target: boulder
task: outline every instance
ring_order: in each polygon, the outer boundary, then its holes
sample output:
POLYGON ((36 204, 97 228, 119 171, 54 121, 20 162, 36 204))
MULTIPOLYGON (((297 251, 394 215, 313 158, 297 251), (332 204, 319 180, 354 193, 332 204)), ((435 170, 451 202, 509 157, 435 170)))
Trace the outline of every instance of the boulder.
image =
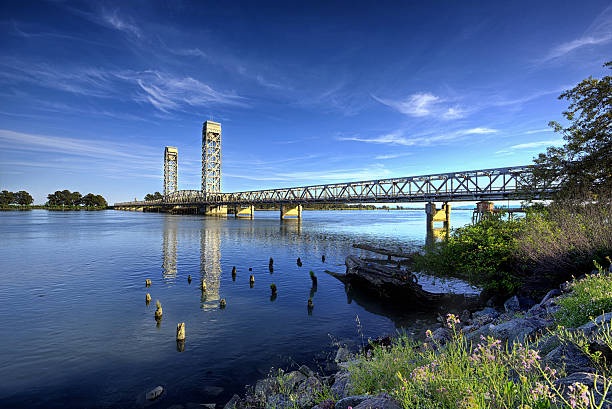
POLYGON ((235 409, 237 405, 237 404, 240 400, 240 399, 239 395, 235 394, 234 394, 231 399, 227 402, 223 409, 235 409))
POLYGON ((552 289, 554 290, 550 290, 544 297, 540 303, 540 305, 544 305, 551 300, 560 295, 561 295, 561 291, 557 289, 552 289))
POLYGON ((160 396, 161 396, 164 391, 164 388, 161 386, 157 386, 157 387, 151 390, 146 393, 146 399, 150 401, 156 400, 160 396))
POLYGON ((308 366, 304 365, 303 365, 299 367, 298 371, 300 372, 307 377, 315 376, 315 374, 308 366))
POLYGON ((504 303, 504 308, 506 312, 511 313, 517 312, 524 311, 536 304, 536 302, 530 298, 524 297, 513 296, 504 303))
POLYGON ((435 330, 432 335, 432 339, 436 342, 442 345, 443 345, 447 342, 452 338, 450 331, 446 328, 441 327, 435 330))
POLYGON ((561 344, 546 355, 544 359, 549 365, 558 369, 564 368, 567 374, 594 370, 591 366, 591 360, 572 344, 561 344))
POLYGON ((560 339, 555 335, 548 335, 538 339, 537 343, 531 346, 535 350, 538 352, 541 357, 545 357, 549 353, 560 345, 560 339))
POLYGON ((578 329, 583 331, 586 336, 590 335, 599 327, 605 322, 608 323, 612 320, 612 312, 603 315, 599 315, 596 319, 585 324, 579 327, 578 329))
POLYGON ((357 406, 365 400, 369 398, 369 396, 365 395, 359 395, 355 396, 349 396, 345 398, 338 400, 335 405, 334 409, 348 409, 349 407, 353 407, 357 406))
POLYGON ((283 394, 276 394, 268 397, 266 402, 265 409, 286 409, 293 408, 294 404, 289 397, 283 394))
POLYGON ((328 399, 321 402, 312 408, 313 409, 334 409, 335 405, 334 406, 334 401, 330 399, 328 399))
POLYGON ((293 390, 296 386, 308 378, 304 374, 298 370, 297 371, 293 371, 286 374, 282 377, 283 386, 290 390, 293 390))
POLYGON ((257 396, 267 396, 273 392, 279 386, 277 378, 265 378, 257 381, 254 390, 254 394, 257 396))
POLYGON ((355 409, 402 409, 401 405, 387 394, 381 394, 369 398, 363 401, 358 405, 353 408, 355 409))
POLYGON ((297 386, 295 401, 299 407, 309 407, 313 405, 317 397, 321 392, 323 388, 322 382, 316 377, 314 376, 308 378, 297 386))
POLYGON ((337 352, 334 361, 337 363, 343 362, 349 360, 350 356, 350 353, 347 347, 340 347, 337 352))
POLYGON ((350 395, 351 390, 350 373, 342 371, 336 374, 334 383, 331 387, 331 393, 339 399, 341 399, 350 395))
POLYGON ((490 307, 485 308, 485 309, 472 313, 472 318, 473 320, 484 316, 492 316, 492 319, 496 319, 499 315, 498 311, 494 308, 490 307))
POLYGON ((529 319, 519 318, 504 322, 498 325, 491 325, 489 329, 489 334, 494 338, 504 341, 508 341, 509 344, 516 342, 522 342, 529 337, 536 334, 536 333, 552 323, 551 321, 534 317, 529 319))

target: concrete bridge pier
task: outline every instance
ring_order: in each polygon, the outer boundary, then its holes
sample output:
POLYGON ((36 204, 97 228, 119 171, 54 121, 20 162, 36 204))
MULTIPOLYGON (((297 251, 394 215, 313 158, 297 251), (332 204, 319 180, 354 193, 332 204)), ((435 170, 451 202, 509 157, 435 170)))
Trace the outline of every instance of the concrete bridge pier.
POLYGON ((234 214, 236 218, 251 218, 251 220, 254 216, 254 205, 250 205, 248 206, 243 208, 240 206, 235 206, 234 210, 234 214))
POLYGON ((426 223, 427 225, 427 234, 426 243, 429 244, 433 243, 438 238, 444 238, 448 239, 450 231, 450 219, 451 207, 449 202, 445 202, 440 210, 437 210, 435 202, 427 202, 425 209, 427 217, 426 223), (435 228, 435 222, 443 222, 443 228, 435 228))
POLYGON ((199 213, 202 214, 209 216, 227 216, 227 206, 211 205, 206 205, 206 206, 199 208, 199 213))
POLYGON ((301 219, 302 215, 302 205, 293 206, 291 205, 281 205, 280 208, 280 216, 281 220, 284 219, 291 217, 296 217, 297 219, 301 219))

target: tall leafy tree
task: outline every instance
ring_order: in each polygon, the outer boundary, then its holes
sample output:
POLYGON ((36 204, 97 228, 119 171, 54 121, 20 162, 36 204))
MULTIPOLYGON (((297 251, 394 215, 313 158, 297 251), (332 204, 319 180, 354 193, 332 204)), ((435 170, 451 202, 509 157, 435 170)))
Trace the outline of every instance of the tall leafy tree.
POLYGON ((14 193, 6 190, 3 190, 0 194, 0 205, 5 206, 7 206, 15 202, 15 197, 14 193))
POLYGON ((149 194, 145 195, 145 200, 148 201, 156 200, 160 200, 164 197, 163 196, 160 192, 156 192, 153 194, 149 194))
POLYGON ((33 197, 26 191, 22 191, 15 192, 15 203, 16 203, 23 206, 27 206, 32 204, 33 202, 33 197))
MULTIPOLYGON (((567 121, 566 125, 553 121, 548 124, 557 132, 562 134, 565 144, 561 147, 549 147, 546 154, 540 154, 534 161, 533 173, 535 185, 543 189, 555 181, 560 181, 560 189, 556 194, 557 199, 567 199, 608 201, 612 200, 612 76, 608 75, 600 79, 590 77, 582 81, 573 88, 561 94, 559 98, 571 102, 563 115, 567 121)), ((612 70, 612 61, 603 64, 612 70)))

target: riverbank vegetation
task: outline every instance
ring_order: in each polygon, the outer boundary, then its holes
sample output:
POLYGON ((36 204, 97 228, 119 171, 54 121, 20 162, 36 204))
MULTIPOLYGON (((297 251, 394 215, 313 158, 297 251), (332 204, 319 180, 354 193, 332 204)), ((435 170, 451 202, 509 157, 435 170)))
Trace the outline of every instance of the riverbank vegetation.
MULTIPOLYGON (((562 134, 565 144, 560 147, 552 147, 535 159, 532 168, 532 176, 525 188, 535 198, 549 197, 552 201, 547 205, 532 203, 524 219, 516 220, 490 216, 476 225, 468 226, 453 231, 448 242, 434 244, 415 260, 417 268, 435 275, 459 277, 486 290, 485 294, 497 295, 500 299, 518 291, 528 295, 551 288, 568 279, 592 271, 592 260, 602 264, 607 262, 604 258, 612 253, 612 75, 600 79, 588 78, 558 97, 570 101, 568 109, 563 112, 567 125, 551 122, 552 129, 562 134)), ((612 61, 604 65, 612 70, 612 61)))
POLYGON ((0 194, 0 209, 5 210, 24 210, 35 209, 58 210, 103 210, 109 207, 106 200, 103 196, 89 193, 84 196, 78 192, 70 192, 69 190, 57 191, 48 195, 48 201, 43 205, 33 205, 33 197, 26 191, 11 192, 4 190, 0 194))

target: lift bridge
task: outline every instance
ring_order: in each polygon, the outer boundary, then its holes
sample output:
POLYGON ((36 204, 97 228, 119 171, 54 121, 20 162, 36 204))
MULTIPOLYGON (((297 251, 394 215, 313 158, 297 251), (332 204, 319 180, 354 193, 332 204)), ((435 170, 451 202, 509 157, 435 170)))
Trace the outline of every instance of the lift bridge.
MULTIPOLYGON (((279 205, 281 218, 293 217, 301 218, 303 205, 333 203, 364 203, 425 202, 428 224, 438 221, 448 225, 450 218, 450 201, 478 201, 484 209, 494 200, 519 200, 532 197, 530 166, 519 166, 465 171, 350 182, 226 193, 221 192, 221 158, 220 151, 221 125, 215 122, 205 121, 202 132, 202 190, 177 190, 178 150, 173 147, 166 147, 164 157, 164 197, 159 200, 115 203, 114 208, 120 210, 163 211, 191 210, 190 212, 211 215, 226 215, 228 207, 233 207, 236 217, 253 217, 255 205, 279 205), (443 202, 442 208, 438 211, 434 202, 443 202)), ((539 198, 544 199, 557 189, 555 184, 539 192, 539 198)))

